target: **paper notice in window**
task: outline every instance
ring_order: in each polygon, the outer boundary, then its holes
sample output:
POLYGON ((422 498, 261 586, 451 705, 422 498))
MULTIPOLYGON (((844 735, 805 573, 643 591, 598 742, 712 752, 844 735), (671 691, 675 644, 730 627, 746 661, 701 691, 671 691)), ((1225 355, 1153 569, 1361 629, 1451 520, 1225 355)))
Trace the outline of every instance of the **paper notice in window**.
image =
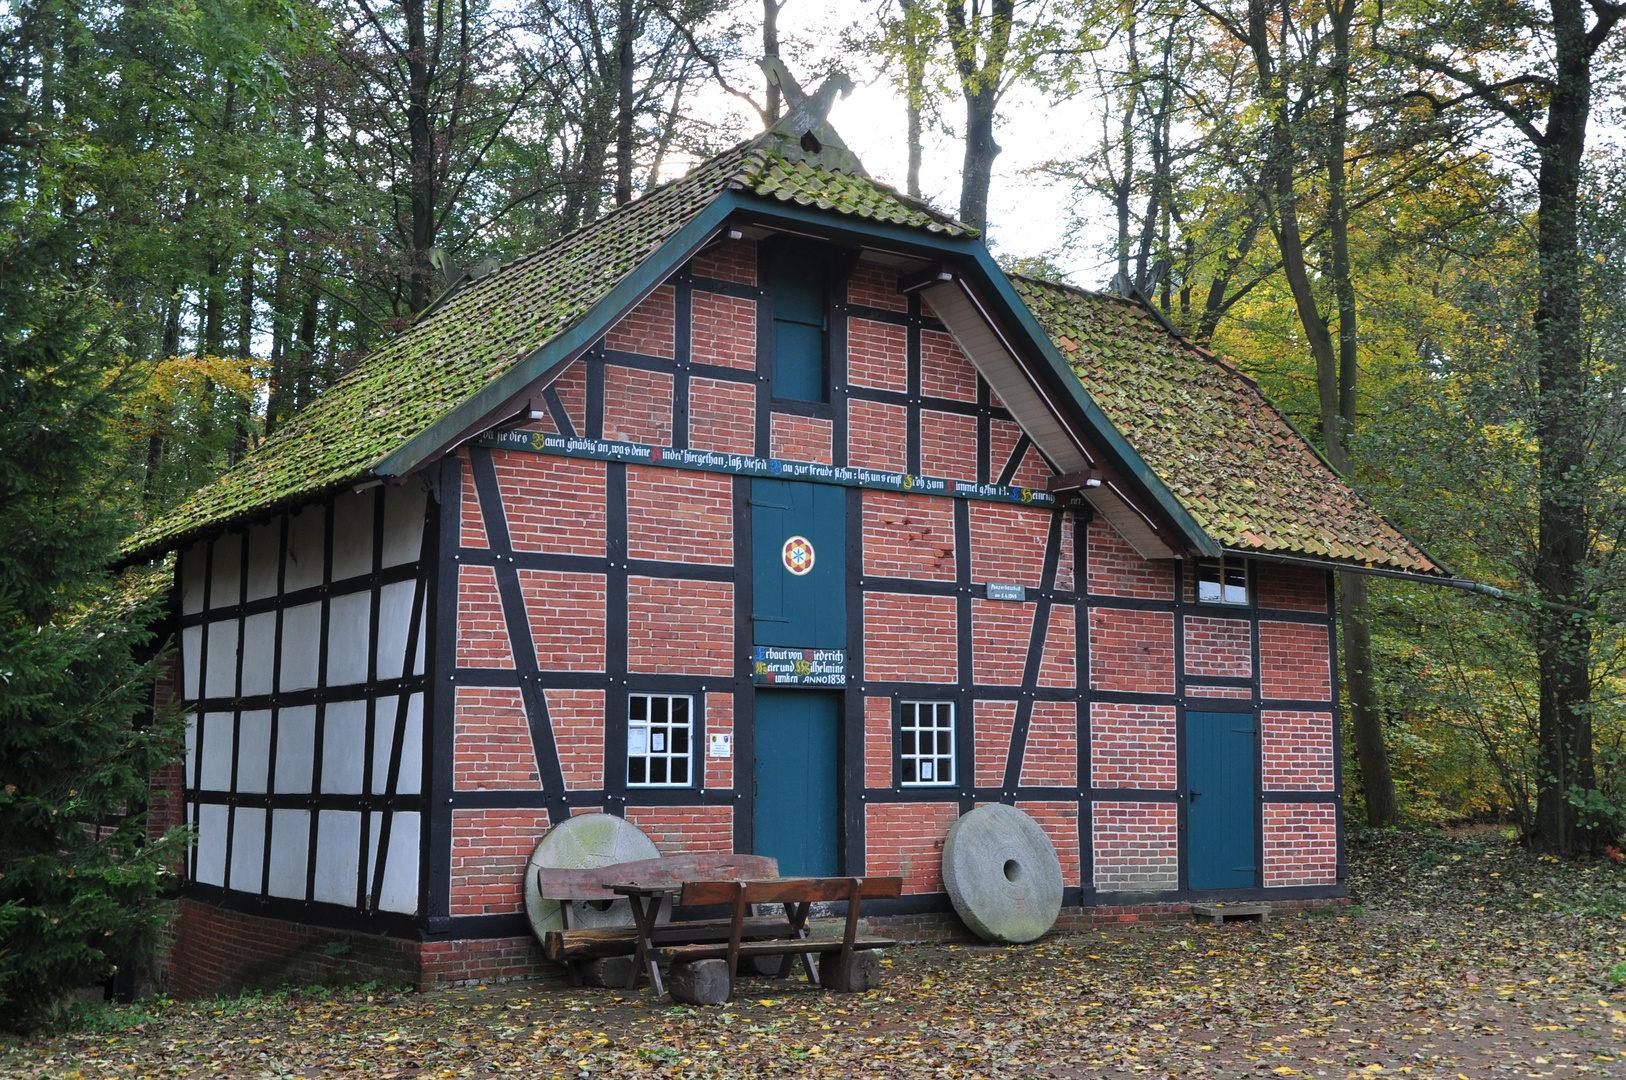
POLYGON ((638 756, 648 753, 648 729, 641 726, 630 726, 628 737, 628 755, 638 756))
POLYGON ((659 753, 665 751, 666 747, 666 737, 664 732, 653 732, 650 737, 651 743, 651 752, 659 753))

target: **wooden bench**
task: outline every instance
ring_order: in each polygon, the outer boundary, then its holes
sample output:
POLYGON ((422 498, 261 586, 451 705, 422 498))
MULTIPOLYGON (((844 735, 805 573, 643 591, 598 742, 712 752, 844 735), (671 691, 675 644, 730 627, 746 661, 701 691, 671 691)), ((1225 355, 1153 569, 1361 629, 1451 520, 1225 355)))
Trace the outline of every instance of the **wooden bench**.
MULTIPOLYGON (((684 881, 678 903, 684 906, 728 905, 732 908, 727 941, 662 945, 652 939, 640 942, 640 952, 648 951, 647 961, 657 990, 660 986, 655 961, 685 963, 708 959, 726 959, 731 995, 740 957, 782 956, 778 977, 789 976, 796 957, 801 956, 809 983, 822 984, 813 954, 838 953, 843 969, 848 971, 854 952, 891 947, 897 943, 889 939, 858 939, 857 934, 861 900, 898 898, 903 880, 899 877, 855 878, 779 878, 764 880, 684 881), (843 937, 839 940, 813 940, 806 938, 806 923, 812 903, 844 901, 848 904, 843 937), (753 939, 746 907, 758 904, 783 904, 787 928, 767 940, 753 939)), ((614 887, 617 893, 631 897, 645 892, 644 882, 614 887)), ((635 962, 634 981, 639 965, 635 962)))
MULTIPOLYGON (((778 860, 766 856, 721 854, 687 854, 618 863, 590 869, 538 868, 537 882, 541 898, 560 902, 564 929, 544 934, 544 955, 565 967, 573 985, 581 985, 581 961, 637 953, 640 939, 636 923, 624 926, 587 928, 576 925, 574 902, 611 902, 622 898, 607 886, 637 879, 661 886, 675 893, 685 881, 775 877, 778 860)), ((656 925, 651 934, 659 942, 699 942, 728 940, 732 919, 705 919, 656 925)), ((788 930, 788 919, 782 916, 764 919, 748 918, 742 930, 746 938, 783 936, 788 930)))

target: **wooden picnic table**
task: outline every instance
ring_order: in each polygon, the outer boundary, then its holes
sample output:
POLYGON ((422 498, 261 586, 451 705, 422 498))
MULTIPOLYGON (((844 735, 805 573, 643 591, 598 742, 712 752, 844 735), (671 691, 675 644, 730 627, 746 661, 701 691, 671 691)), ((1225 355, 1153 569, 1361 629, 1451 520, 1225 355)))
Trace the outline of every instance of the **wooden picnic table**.
POLYGON ((888 939, 858 939, 856 935, 862 899, 897 898, 901 893, 901 877, 801 878, 684 881, 677 887, 679 907, 730 906, 726 942, 717 942, 717 920, 706 920, 704 932, 689 937, 682 922, 656 926, 661 909, 675 889, 670 881, 633 881, 607 885, 610 891, 628 899, 633 913, 637 940, 627 990, 632 990, 646 970, 657 993, 664 993, 657 962, 686 963, 709 959, 726 959, 731 993, 741 957, 782 956, 778 977, 788 977, 797 956, 801 956, 808 981, 817 986, 821 981, 814 954, 839 952, 843 966, 850 963, 854 951, 887 948, 897 943, 888 939), (838 941, 808 940, 806 926, 812 903, 846 901, 848 906, 844 936, 838 941), (785 913, 783 920, 746 916, 747 907, 759 904, 781 904, 785 913), (657 944, 657 937, 672 944, 657 944))

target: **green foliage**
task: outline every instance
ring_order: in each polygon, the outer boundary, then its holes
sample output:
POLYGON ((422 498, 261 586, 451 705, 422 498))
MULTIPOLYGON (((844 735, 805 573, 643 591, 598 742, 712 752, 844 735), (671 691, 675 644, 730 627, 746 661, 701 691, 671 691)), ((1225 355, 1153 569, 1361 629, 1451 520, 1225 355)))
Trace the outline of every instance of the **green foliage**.
MULTIPOLYGON (((113 577, 105 571, 128 524, 128 492, 117 456, 116 419, 138 381, 119 355, 114 310, 84 279, 94 260, 83 213, 63 212, 85 156, 82 144, 42 134, 21 91, 32 72, 16 53, 0 49, 5 128, 0 131, 0 403, 0 601, 0 1025, 28 1028, 50 1019, 70 991, 97 983, 146 955, 164 918, 156 900, 183 836, 149 843, 143 809, 152 771, 180 755, 180 722, 174 717, 150 718, 154 625, 165 576, 159 571, 113 577)), ((24 10, 18 38, 25 40, 39 9, 24 10)))

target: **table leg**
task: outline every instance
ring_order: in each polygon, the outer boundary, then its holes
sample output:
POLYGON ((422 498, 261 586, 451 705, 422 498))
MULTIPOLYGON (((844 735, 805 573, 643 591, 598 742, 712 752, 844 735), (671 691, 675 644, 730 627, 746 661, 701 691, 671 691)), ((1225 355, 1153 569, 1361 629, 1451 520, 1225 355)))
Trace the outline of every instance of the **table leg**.
POLYGON ((634 960, 626 987, 629 991, 635 989, 641 973, 646 968, 656 995, 664 994, 664 990, 653 951, 653 931, 664 896, 661 892, 649 896, 649 904, 647 909, 643 902, 645 898, 636 895, 628 896, 638 934, 634 960))

